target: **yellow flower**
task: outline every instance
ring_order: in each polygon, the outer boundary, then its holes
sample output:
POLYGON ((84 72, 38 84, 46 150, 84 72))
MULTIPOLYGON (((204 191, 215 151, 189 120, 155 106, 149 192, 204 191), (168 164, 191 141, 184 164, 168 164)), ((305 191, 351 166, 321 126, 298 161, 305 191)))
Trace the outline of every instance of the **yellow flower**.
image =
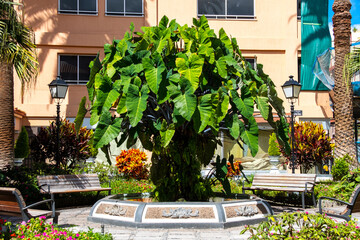
POLYGON ((269 218, 274 222, 275 222, 275 221, 274 217, 269 218))
POLYGON ((304 218, 304 221, 307 221, 308 218, 306 214, 303 218, 304 218))
POLYGON ((328 166, 326 165, 324 165, 323 168, 325 171, 328 171, 328 166))

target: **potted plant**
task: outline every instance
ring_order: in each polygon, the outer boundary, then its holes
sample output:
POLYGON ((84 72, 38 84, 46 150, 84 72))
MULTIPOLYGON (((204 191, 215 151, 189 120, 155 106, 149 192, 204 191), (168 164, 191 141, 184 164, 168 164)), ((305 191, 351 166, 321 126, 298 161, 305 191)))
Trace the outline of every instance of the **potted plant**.
POLYGON ((22 165, 23 159, 27 157, 28 157, 30 151, 28 134, 27 131, 23 125, 17 140, 15 144, 14 153, 14 164, 15 166, 19 166, 22 165))
POLYGON ((278 171, 277 164, 278 166, 280 156, 281 152, 280 154, 279 146, 277 142, 276 135, 277 134, 273 133, 270 135, 268 152, 270 160, 271 166, 272 164, 271 171, 278 171))

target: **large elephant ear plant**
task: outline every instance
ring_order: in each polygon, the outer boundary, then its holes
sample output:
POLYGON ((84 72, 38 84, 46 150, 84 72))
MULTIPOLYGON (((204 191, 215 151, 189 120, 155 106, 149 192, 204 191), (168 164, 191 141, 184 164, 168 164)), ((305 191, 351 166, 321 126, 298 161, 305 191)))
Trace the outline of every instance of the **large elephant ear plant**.
MULTIPOLYGON (((126 141, 129 148, 138 138, 147 150, 152 151, 152 159, 151 178, 156 186, 155 195, 161 201, 172 201, 181 198, 188 200, 206 200, 212 192, 208 183, 202 179, 200 174, 201 166, 209 164, 218 143, 218 133, 222 131, 248 146, 254 156, 258 150, 258 126, 253 115, 255 106, 264 119, 269 122, 277 134, 279 142, 289 150, 287 127, 282 101, 277 96, 274 84, 262 70, 262 65, 258 64, 256 70, 243 58, 235 39, 230 39, 222 28, 217 35, 210 28, 205 17, 193 20, 193 26, 180 26, 174 19, 170 22, 165 15, 157 26, 141 28, 141 32, 134 33, 134 26, 130 25, 130 32, 126 33, 123 39, 104 45, 105 57, 101 62, 98 57, 90 64, 91 70, 90 79, 87 85, 91 106, 91 125, 97 125, 94 135, 94 145, 106 151, 110 142, 114 140, 120 145, 126 141), (280 120, 274 122, 272 113, 275 109, 280 120)), ((83 102, 79 119, 86 114, 83 102)))

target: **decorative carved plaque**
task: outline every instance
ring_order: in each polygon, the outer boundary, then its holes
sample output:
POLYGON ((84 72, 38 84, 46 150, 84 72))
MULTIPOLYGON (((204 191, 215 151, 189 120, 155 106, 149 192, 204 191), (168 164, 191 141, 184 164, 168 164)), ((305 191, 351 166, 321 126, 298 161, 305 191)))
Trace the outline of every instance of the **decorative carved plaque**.
POLYGON ((253 216, 257 214, 258 214, 258 210, 255 206, 255 208, 251 206, 242 206, 237 209, 235 209, 236 215, 239 216, 253 216))
POLYGON ((123 208, 120 206, 116 205, 112 205, 112 206, 106 208, 104 212, 107 214, 114 216, 122 216, 126 214, 127 209, 123 208))
POLYGON ((199 217, 199 211, 197 210, 196 209, 194 213, 192 210, 193 209, 187 209, 180 207, 176 209, 170 209, 168 214, 165 209, 162 215, 163 217, 180 218, 186 218, 195 217, 199 217))

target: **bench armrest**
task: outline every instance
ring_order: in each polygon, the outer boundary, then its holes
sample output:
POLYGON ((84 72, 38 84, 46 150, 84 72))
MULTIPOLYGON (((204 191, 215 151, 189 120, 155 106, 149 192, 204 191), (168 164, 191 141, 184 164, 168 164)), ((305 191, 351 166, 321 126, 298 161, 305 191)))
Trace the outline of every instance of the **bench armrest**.
POLYGON ((23 210, 25 210, 41 204, 45 204, 44 203, 55 201, 52 199, 46 199, 48 200, 44 200, 39 202, 34 203, 23 208, 23 210))
POLYGON ((350 206, 351 204, 347 202, 334 198, 322 196, 322 197, 319 198, 319 202, 323 199, 327 199, 339 202, 347 205, 350 206))
POLYGON ((306 182, 305 185, 305 195, 307 192, 307 185, 310 184, 312 185, 311 189, 315 187, 314 186, 317 184, 314 182, 306 182))
POLYGON ((47 192, 48 194, 52 193, 50 191, 50 185, 48 184, 41 184, 43 185, 39 185, 40 189, 41 189, 46 192, 45 188, 42 187, 44 186, 48 186, 47 189, 48 187, 47 192))
POLYGON ((323 199, 327 199, 339 202, 349 206, 353 205, 349 203, 335 198, 327 197, 323 196, 321 197, 320 197, 318 201, 319 205, 319 213, 322 214, 322 201, 323 199))

